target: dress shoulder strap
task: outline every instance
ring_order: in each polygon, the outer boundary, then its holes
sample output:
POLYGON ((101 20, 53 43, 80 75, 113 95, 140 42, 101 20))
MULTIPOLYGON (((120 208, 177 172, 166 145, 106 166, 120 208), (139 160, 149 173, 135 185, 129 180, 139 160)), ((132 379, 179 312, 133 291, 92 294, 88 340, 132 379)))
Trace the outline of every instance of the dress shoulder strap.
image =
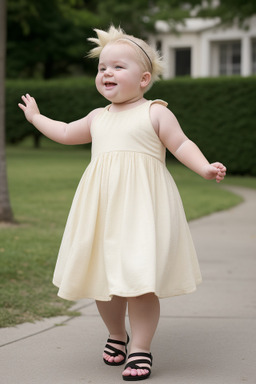
POLYGON ((151 105, 155 103, 162 105, 166 107, 168 106, 168 103, 165 101, 161 99, 154 99, 156 100, 151 100, 150 106, 151 105))

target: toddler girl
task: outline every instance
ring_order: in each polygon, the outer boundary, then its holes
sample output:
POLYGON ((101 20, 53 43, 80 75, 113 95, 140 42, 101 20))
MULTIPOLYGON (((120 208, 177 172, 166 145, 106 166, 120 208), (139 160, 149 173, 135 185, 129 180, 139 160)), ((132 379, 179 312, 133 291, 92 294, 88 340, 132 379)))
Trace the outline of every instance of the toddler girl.
POLYGON ((159 319, 159 299, 193 292, 201 281, 201 275, 195 251, 177 188, 165 164, 166 147, 181 162, 206 179, 215 179, 219 183, 225 176, 226 169, 219 161, 210 165, 199 149, 183 132, 172 112, 167 107, 167 103, 161 100, 145 100, 144 94, 161 73, 162 65, 158 53, 143 41, 112 27, 107 31, 96 30, 97 38, 88 39, 97 45, 90 53, 90 57, 100 57, 96 79, 96 88, 110 103, 107 107, 95 109, 83 118, 68 124, 50 119, 40 114, 35 99, 29 95, 22 96, 23 103, 19 104, 29 122, 47 137, 59 143, 75 145, 92 142, 92 157, 76 191, 65 229, 52 282, 59 288, 59 296, 70 301, 86 297, 95 299, 100 314, 109 332, 109 337, 103 353, 103 361, 110 366, 125 364, 129 339, 125 325, 125 317, 127 306, 131 331, 130 353, 122 376, 125 381, 143 380, 150 376, 152 363, 151 344, 159 319))

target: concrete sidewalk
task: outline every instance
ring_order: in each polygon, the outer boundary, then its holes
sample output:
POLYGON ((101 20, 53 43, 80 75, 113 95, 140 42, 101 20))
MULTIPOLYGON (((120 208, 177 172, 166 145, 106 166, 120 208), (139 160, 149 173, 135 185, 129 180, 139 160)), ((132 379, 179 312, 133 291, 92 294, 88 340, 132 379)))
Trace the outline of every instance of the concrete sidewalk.
MULTIPOLYGON (((161 320, 152 347, 152 353, 154 358, 151 378, 145 382, 156 384, 160 383, 187 384, 256 384, 256 284, 255 280, 256 266, 256 191, 235 187, 231 190, 244 197, 244 202, 235 208, 191 222, 190 226, 197 250, 203 277, 203 283, 194 294, 161 300, 161 320)), ((1 365, 0 376, 0 384, 76 384, 80 383, 113 384, 124 382, 121 377, 122 367, 109 367, 102 362, 101 355, 107 337, 107 333, 93 301, 83 300, 76 304, 76 308, 80 308, 82 316, 74 318, 64 317, 49 319, 32 324, 25 324, 12 328, 0 329, 0 361, 1 365)))

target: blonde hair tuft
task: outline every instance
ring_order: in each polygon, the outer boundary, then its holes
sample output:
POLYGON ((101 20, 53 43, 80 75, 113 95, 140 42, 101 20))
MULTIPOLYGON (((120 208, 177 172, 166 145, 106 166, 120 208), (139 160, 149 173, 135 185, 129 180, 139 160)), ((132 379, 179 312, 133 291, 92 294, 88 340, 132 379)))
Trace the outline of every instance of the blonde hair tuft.
POLYGON ((159 54, 155 49, 150 46, 143 40, 127 34, 120 28, 115 28, 112 24, 108 31, 93 29, 96 33, 97 37, 88 38, 88 40, 96 45, 96 47, 92 48, 89 53, 88 56, 92 58, 98 58, 102 51, 105 46, 110 43, 124 43, 128 44, 133 47, 138 54, 144 70, 151 72, 151 80, 149 85, 146 90, 147 91, 153 84, 157 80, 158 80, 163 71, 163 67, 162 60, 159 54))

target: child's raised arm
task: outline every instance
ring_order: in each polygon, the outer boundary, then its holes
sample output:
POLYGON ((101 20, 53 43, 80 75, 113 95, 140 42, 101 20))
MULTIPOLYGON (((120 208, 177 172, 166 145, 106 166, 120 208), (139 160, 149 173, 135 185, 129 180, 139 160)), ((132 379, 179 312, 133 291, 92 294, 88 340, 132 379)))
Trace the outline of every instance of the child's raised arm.
POLYGON ((79 144, 83 144, 91 142, 90 126, 93 118, 98 113, 101 108, 95 110, 90 113, 85 117, 79 120, 69 123, 53 120, 41 114, 37 105, 35 99, 28 94, 22 97, 24 104, 20 103, 18 105, 23 111, 27 120, 37 128, 44 135, 52 140, 62 144, 72 145, 79 144))
POLYGON ((183 132, 176 118, 170 110, 163 106, 158 104, 153 104, 151 108, 151 115, 152 123, 158 133, 159 137, 162 142, 175 157, 186 166, 206 179, 210 180, 215 178, 218 183, 225 178, 226 172, 226 168, 222 163, 217 162, 210 164, 203 154, 194 142, 191 141, 183 132))

